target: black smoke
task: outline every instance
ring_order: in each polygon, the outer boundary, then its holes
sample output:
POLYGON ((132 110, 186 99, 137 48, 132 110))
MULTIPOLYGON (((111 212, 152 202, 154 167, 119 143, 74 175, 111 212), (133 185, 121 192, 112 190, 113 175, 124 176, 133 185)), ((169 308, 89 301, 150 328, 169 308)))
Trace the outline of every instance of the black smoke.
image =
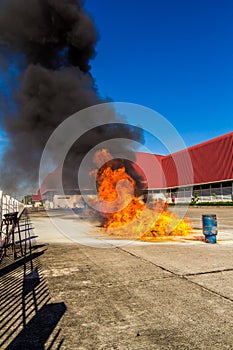
MULTIPOLYGON (((90 60, 96 56, 95 46, 98 39, 98 34, 92 20, 84 10, 82 0, 5 0, 0 3, 0 64, 13 57, 16 65, 20 67, 18 87, 12 96, 12 104, 15 103, 17 107, 17 113, 10 113, 7 109, 3 111, 2 126, 9 138, 9 146, 4 156, 1 168, 1 188, 10 193, 20 193, 36 188, 38 181, 38 168, 42 152, 47 140, 56 127, 70 115, 84 108, 107 101, 99 97, 95 81, 90 72, 90 60)), ((82 137, 72 148, 67 158, 65 176, 70 176, 73 163, 78 164, 87 151, 100 142, 112 137, 128 137, 135 140, 142 140, 141 132, 132 128, 113 124, 113 126, 100 127, 90 133, 91 137, 82 137)), ((6 105, 2 101, 1 106, 6 105)))

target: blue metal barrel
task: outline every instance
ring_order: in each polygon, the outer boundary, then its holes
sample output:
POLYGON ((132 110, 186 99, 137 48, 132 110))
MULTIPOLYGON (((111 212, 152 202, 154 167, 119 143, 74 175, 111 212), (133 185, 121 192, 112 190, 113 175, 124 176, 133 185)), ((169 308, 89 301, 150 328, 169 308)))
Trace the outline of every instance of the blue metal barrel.
POLYGON ((206 215, 202 215, 203 235, 204 233, 207 242, 212 244, 216 243, 216 237, 218 232, 217 225, 217 218, 215 214, 210 214, 206 215))

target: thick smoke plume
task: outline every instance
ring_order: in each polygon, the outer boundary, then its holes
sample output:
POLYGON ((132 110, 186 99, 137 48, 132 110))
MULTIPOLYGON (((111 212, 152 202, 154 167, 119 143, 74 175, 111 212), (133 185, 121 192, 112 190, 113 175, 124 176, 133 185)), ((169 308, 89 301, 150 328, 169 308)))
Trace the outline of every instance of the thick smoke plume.
MULTIPOLYGON (((19 74, 19 88, 15 96, 15 102, 17 106, 17 113, 10 113, 6 109, 3 114, 2 126, 8 135, 10 142, 3 160, 1 180, 1 186, 6 191, 12 193, 21 193, 25 190, 29 191, 37 186, 39 161, 44 147, 49 137, 56 127, 71 114, 89 106, 105 102, 99 97, 95 82, 90 73, 90 60, 96 55, 95 46, 98 35, 92 20, 85 12, 83 8, 83 0, 7 0, 0 3, 0 47, 1 51, 0 64, 10 58, 20 63, 19 74)), ((142 137, 140 132, 127 127, 120 126, 116 126, 105 128, 101 127, 91 132, 91 138, 84 135, 72 149, 67 158, 66 167, 66 174, 69 174, 75 159, 76 165, 87 151, 100 142, 111 137, 128 137, 138 140, 142 137)))

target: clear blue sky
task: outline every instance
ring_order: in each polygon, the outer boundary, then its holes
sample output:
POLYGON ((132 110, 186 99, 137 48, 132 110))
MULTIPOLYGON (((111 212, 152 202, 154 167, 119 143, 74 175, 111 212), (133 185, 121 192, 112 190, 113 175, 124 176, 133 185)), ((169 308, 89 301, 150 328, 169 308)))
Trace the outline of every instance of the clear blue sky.
POLYGON ((111 97, 115 101, 121 101, 141 104, 156 110, 170 121, 176 128, 188 147, 217 136, 233 131, 233 0, 146 0, 142 1, 120 0, 116 1, 102 0, 86 0, 86 8, 93 17, 100 35, 100 39, 97 48, 97 56, 92 62, 92 72, 102 95, 111 97))
MULTIPOLYGON (((95 78, 101 95, 109 97, 115 101, 137 103, 156 110, 171 122, 183 138, 188 147, 217 136, 233 131, 233 0, 146 0, 142 1, 120 0, 116 1, 104 0, 86 0, 85 7, 94 19, 100 35, 100 39, 97 45, 97 56, 92 62, 92 73, 95 78)), ((146 144, 155 152, 152 141, 149 137, 146 144)), ((4 137, 0 132, 1 149, 4 144, 4 137)), ((4 76, 0 76, 0 85, 4 86, 4 76)))

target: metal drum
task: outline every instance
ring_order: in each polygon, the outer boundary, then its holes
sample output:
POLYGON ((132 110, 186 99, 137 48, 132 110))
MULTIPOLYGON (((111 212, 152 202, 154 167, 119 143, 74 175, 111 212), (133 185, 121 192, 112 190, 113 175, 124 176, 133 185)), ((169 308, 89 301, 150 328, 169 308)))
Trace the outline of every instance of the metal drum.
POLYGON ((212 244, 216 243, 216 237, 218 232, 217 227, 217 219, 215 214, 211 214, 207 215, 202 215, 203 234, 205 235, 206 241, 207 243, 211 243, 212 244))

